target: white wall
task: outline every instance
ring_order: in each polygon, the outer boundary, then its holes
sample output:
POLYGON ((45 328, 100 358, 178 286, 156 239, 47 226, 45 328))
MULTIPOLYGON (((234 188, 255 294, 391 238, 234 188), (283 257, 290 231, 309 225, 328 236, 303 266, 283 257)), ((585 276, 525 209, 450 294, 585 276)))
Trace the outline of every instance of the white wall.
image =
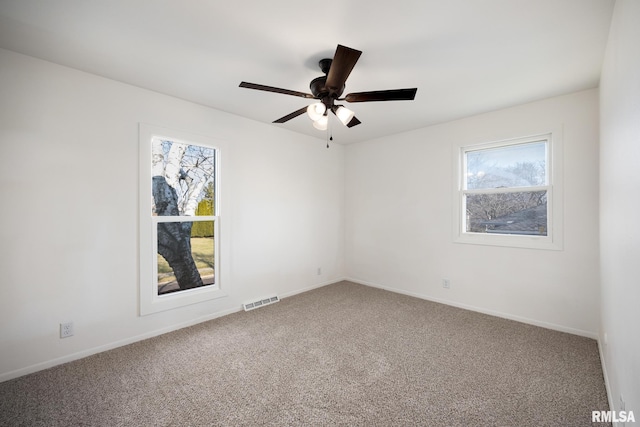
POLYGON ((345 147, 346 198, 345 239, 346 275, 352 280, 421 297, 596 338, 598 329, 598 91, 594 89, 481 115, 345 147), (564 251, 522 249, 453 243, 454 149, 456 145, 488 142, 548 132, 560 126, 563 130, 564 158, 564 251), (441 278, 451 279, 451 290, 442 289, 441 278))
POLYGON ((633 410, 637 421, 640 417, 640 284, 639 272, 640 252, 640 136, 640 42, 640 3, 636 0, 617 0, 615 7, 601 79, 600 92, 601 104, 600 108, 601 134, 600 160, 601 272, 602 300, 600 334, 601 349, 610 390, 610 397, 616 410, 620 411, 620 394, 625 398, 627 411, 633 410))
POLYGON ((343 146, 324 147, 326 142, 186 102, 0 49, 0 190, 2 202, 0 212, 0 381, 239 309, 244 301, 276 292, 282 297, 343 278, 343 146), (221 254, 228 297, 139 318, 138 314, 138 122, 185 131, 226 141, 222 169, 222 190, 230 204, 223 209, 221 237, 228 242, 229 252, 221 254), (75 337, 59 339, 59 322, 74 321, 75 337))

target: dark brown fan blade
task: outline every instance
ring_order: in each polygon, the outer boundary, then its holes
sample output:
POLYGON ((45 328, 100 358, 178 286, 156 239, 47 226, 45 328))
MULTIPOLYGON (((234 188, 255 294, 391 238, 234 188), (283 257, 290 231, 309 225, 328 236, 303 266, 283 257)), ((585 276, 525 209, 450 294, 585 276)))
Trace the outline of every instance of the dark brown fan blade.
POLYGON ((351 121, 346 126, 350 128, 357 125, 361 123, 358 119, 354 116, 351 121))
POLYGON ((357 50, 340 45, 338 45, 327 76, 325 87, 334 92, 341 92, 344 85, 347 79, 359 58, 362 52, 357 50))
POLYGON ((281 118, 274 121, 272 122, 275 123, 283 123, 288 121, 300 115, 304 114, 307 110, 308 106, 306 106, 302 108, 281 118))
POLYGON ((412 88, 410 89, 400 89, 376 91, 353 93, 347 94, 344 99, 348 102, 361 102, 384 101, 414 100, 418 88, 412 88))
POLYGON ((274 87, 257 84, 242 81, 239 86, 240 87, 259 90, 289 95, 301 97, 306 98, 315 98, 312 94, 305 93, 291 90, 278 88, 274 87))

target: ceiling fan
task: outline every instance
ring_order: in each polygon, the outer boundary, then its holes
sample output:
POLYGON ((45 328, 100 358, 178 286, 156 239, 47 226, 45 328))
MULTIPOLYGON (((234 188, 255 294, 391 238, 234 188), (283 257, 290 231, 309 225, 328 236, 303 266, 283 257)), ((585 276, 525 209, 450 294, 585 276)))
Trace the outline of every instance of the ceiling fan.
POLYGON ((306 93, 246 82, 241 82, 239 86, 245 88, 296 96, 309 99, 315 99, 320 101, 288 114, 274 121, 273 123, 284 123, 306 112, 313 121, 314 127, 321 130, 327 129, 329 110, 346 126, 350 128, 361 123, 355 116, 354 112, 335 102, 340 101, 345 101, 350 103, 361 102, 414 100, 418 88, 386 90, 350 93, 341 98, 347 79, 359 58, 362 52, 342 45, 338 45, 333 59, 326 58, 319 61, 319 67, 325 75, 312 80, 310 84, 311 93, 306 93))

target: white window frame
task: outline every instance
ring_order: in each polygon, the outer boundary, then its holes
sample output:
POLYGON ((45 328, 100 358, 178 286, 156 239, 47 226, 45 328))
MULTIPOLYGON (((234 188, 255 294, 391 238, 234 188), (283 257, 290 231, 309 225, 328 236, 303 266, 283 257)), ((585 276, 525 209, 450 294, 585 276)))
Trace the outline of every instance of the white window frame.
POLYGON ((530 136, 505 139, 495 141, 455 146, 454 151, 455 175, 453 228, 454 242, 457 243, 550 250, 563 250, 563 211, 562 160, 562 128, 560 127, 548 132, 531 134, 530 136), (547 236, 531 235, 503 234, 466 232, 466 213, 465 194, 511 192, 515 190, 520 191, 547 191, 547 236), (465 188, 466 178, 466 152, 489 149, 529 143, 544 140, 547 144, 546 156, 547 184, 543 186, 520 187, 507 190, 495 189, 469 190, 465 188))
POLYGON ((220 264, 221 250, 220 216, 221 212, 220 172, 221 156, 220 141, 210 138, 181 131, 140 123, 139 128, 139 252, 140 256, 139 275, 139 314, 143 316, 227 296, 223 290, 222 269, 220 264), (187 144, 203 146, 216 150, 214 170, 215 176, 215 211, 213 216, 192 217, 152 216, 152 141, 156 138, 187 144), (214 246, 215 284, 166 294, 158 295, 157 254, 157 223, 173 221, 214 221, 214 246))

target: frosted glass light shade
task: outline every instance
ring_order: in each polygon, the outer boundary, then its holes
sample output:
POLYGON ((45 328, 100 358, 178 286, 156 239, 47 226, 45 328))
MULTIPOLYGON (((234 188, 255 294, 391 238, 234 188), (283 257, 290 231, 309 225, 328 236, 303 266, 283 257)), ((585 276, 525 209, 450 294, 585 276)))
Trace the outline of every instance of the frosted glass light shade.
POLYGON ((319 120, 323 116, 326 111, 326 106, 322 103, 316 103, 309 105, 307 108, 307 113, 311 120, 315 121, 319 120))
POLYGON ((319 130, 326 130, 328 125, 328 115, 324 115, 319 118, 319 119, 314 121, 313 124, 314 127, 319 130))
POLYGON ((354 116, 354 112, 342 106, 339 106, 336 111, 336 115, 341 122, 346 126, 353 118, 354 116))

